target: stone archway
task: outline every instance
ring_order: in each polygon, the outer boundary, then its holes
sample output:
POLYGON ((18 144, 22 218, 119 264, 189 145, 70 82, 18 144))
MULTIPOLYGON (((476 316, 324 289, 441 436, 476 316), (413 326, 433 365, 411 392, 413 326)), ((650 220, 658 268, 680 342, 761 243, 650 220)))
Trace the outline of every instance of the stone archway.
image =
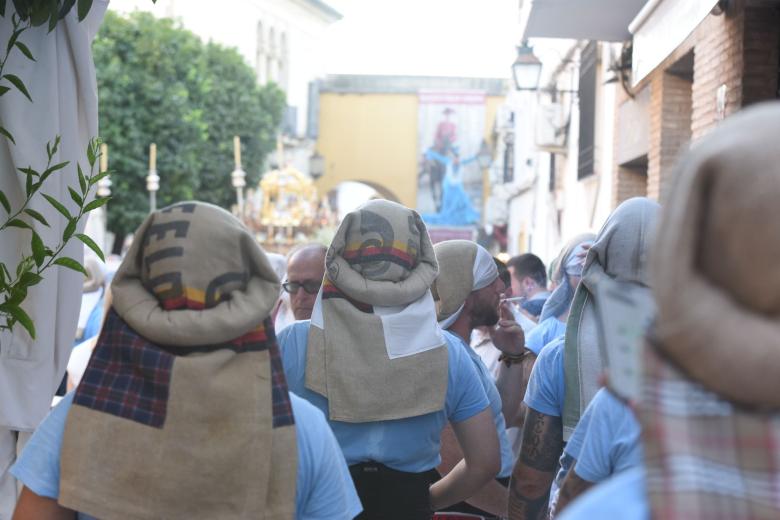
POLYGON ((350 182, 355 182, 366 185, 372 188, 383 198, 394 202, 401 203, 400 199, 393 191, 386 187, 378 183, 372 181, 357 179, 350 182))
POLYGON ((331 208, 336 209, 341 218, 349 211, 366 201, 377 198, 381 198, 400 203, 401 202, 394 192, 382 185, 375 182, 360 180, 350 180, 339 183, 329 191, 327 195, 330 202, 331 208))

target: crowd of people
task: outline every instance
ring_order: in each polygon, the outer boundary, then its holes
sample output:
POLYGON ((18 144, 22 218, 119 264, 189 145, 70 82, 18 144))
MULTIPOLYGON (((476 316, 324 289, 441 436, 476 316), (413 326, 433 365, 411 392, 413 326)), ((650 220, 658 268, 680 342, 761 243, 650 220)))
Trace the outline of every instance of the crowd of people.
POLYGON ((503 263, 474 241, 454 240, 433 244, 417 212, 384 199, 368 202, 344 217, 330 245, 304 244, 285 257, 265 253, 239 221, 214 205, 187 201, 151 213, 143 224, 108 287, 99 267, 85 286, 89 311, 79 324, 80 341, 69 366, 68 391, 37 429, 10 471, 23 485, 13 519, 128 518, 405 519, 761 519, 780 518, 780 420, 776 414, 780 365, 777 324, 780 242, 773 227, 780 219, 780 161, 773 141, 780 129, 780 103, 747 109, 725 121, 680 159, 671 194, 662 206, 646 197, 626 200, 613 211, 598 233, 572 237, 549 267, 529 252, 503 263))

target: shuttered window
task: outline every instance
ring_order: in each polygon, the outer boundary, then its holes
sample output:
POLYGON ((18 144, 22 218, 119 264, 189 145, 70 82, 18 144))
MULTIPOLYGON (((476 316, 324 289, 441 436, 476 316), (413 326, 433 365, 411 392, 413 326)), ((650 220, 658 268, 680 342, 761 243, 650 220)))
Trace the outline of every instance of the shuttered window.
POLYGON ((579 104, 580 110, 579 133, 578 174, 578 180, 594 174, 594 155, 597 75, 597 42, 591 41, 583 50, 581 54, 581 62, 579 80, 579 104))

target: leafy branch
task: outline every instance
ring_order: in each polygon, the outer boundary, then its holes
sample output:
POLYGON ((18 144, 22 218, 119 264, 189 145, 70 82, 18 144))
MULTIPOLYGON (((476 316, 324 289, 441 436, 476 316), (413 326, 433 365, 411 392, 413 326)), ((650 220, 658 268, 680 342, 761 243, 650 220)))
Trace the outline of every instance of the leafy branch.
POLYGON ((79 184, 77 188, 68 187, 69 195, 78 208, 73 214, 57 199, 45 193, 40 193, 51 206, 65 218, 67 222, 59 242, 53 249, 45 244, 41 237, 24 217, 34 220, 46 227, 50 227, 49 222, 38 212, 27 207, 30 201, 40 190, 45 180, 51 175, 67 166, 68 162, 51 164, 59 145, 59 138, 47 145, 48 162, 45 170, 40 172, 30 167, 20 169, 26 176, 26 200, 16 212, 11 213, 7 197, 0 190, 0 202, 9 215, 0 228, 0 232, 10 227, 25 229, 31 232, 30 254, 23 253, 13 276, 4 263, 0 263, 0 296, 6 296, 0 306, 0 330, 11 329, 18 321, 35 339, 35 328, 32 320, 21 307, 29 289, 42 281, 44 272, 55 265, 64 267, 88 275, 83 266, 75 259, 60 255, 73 237, 91 249, 102 261, 105 257, 99 246, 87 235, 76 232, 78 223, 85 214, 102 206, 108 202, 108 197, 89 200, 89 191, 110 172, 96 172, 96 164, 100 156, 100 139, 92 139, 87 148, 87 156, 89 164, 89 173, 85 175, 80 165, 76 164, 79 184))
MULTIPOLYGON (((42 281, 44 273, 53 266, 60 266, 87 274, 83 266, 73 258, 62 256, 63 250, 74 237, 92 250, 104 261, 104 256, 98 245, 85 234, 76 233, 78 224, 85 214, 106 204, 109 198, 97 198, 90 201, 90 190, 110 172, 96 173, 96 164, 100 156, 100 139, 90 139, 86 152, 89 165, 88 175, 84 174, 80 164, 76 164, 78 188, 68 186, 69 196, 78 209, 73 215, 60 200, 40 191, 49 177, 69 166, 69 161, 54 163, 61 141, 60 136, 56 136, 54 141, 46 144, 47 163, 43 171, 38 171, 30 166, 17 169, 25 175, 25 198, 20 207, 14 211, 6 194, 0 190, 0 205, 7 215, 0 228, 0 241, 4 231, 14 228, 31 231, 30 252, 23 252, 13 272, 0 261, 0 330, 12 330, 17 323, 21 324, 34 340, 35 336, 35 324, 21 306, 27 296, 28 290, 42 281), (47 228, 51 227, 47 219, 39 212, 30 207, 30 203, 39 192, 46 201, 67 220, 59 242, 53 248, 46 244, 30 222, 34 221, 47 228)), ((22 79, 13 74, 5 73, 6 64, 12 52, 17 48, 28 60, 35 61, 34 57, 27 46, 19 38, 25 30, 49 21, 49 31, 53 30, 57 22, 66 15, 75 4, 77 0, 13 0, 15 10, 11 18, 13 29, 4 52, 0 54, 0 97, 14 89, 26 97, 29 101, 33 101, 22 79)), ((78 0, 78 17, 83 20, 91 6, 93 0, 78 0)), ((0 133, 15 145, 14 137, 0 120, 0 133)), ((0 0, 0 18, 5 16, 6 0, 0 0)))

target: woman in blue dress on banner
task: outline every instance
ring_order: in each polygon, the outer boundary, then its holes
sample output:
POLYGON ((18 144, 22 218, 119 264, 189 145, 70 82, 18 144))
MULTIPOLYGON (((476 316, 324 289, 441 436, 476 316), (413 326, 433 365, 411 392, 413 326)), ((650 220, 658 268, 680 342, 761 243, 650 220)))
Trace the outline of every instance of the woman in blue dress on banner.
POLYGON ((480 213, 474 209, 468 194, 464 189, 461 168, 476 160, 476 155, 460 161, 457 145, 449 149, 447 155, 443 155, 432 148, 428 149, 425 154, 426 159, 430 161, 437 161, 446 167, 446 173, 443 184, 442 201, 441 209, 438 213, 424 214, 423 219, 426 223, 434 225, 465 226, 479 223, 480 213))

